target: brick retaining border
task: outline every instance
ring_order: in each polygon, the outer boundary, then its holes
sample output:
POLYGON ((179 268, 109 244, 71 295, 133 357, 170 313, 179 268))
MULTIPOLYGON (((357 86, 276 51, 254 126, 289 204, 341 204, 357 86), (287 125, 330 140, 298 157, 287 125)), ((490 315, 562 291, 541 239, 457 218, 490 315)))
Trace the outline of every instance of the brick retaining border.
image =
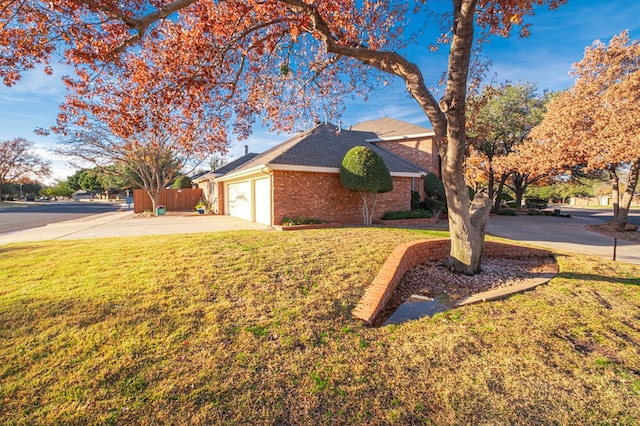
MULTIPOLYGON (((377 276, 369 286, 352 312, 353 317, 360 319, 371 325, 377 316, 382 310, 395 290, 405 273, 417 265, 423 263, 445 259, 450 254, 450 239, 438 239, 418 240, 402 244, 395 248, 386 260, 377 276)), ((553 253, 547 250, 502 243, 484 241, 483 257, 519 258, 524 257, 550 257, 553 253)))

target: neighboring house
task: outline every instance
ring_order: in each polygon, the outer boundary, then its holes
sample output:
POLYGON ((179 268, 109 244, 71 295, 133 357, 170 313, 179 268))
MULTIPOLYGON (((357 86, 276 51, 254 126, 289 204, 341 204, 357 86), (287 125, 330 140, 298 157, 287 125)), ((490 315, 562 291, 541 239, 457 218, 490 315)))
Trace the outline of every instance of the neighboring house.
POLYGON ((91 192, 83 190, 76 190, 72 195, 73 202, 74 201, 86 200, 90 200, 93 198, 91 192))
POLYGON ((320 124, 308 131, 299 134, 261 154, 247 154, 219 169, 194 180, 204 191, 215 213, 226 214, 269 225, 280 225, 284 217, 309 217, 347 224, 362 223, 361 200, 358 194, 343 187, 340 180, 339 170, 343 157, 352 147, 362 145, 370 147, 381 155, 390 172, 394 186, 393 191, 379 195, 376 210, 376 219, 388 210, 408 210, 411 206, 411 190, 423 193, 423 178, 430 170, 438 174, 438 161, 434 146, 434 133, 429 129, 389 118, 359 123, 349 129, 343 129, 331 124, 320 124))

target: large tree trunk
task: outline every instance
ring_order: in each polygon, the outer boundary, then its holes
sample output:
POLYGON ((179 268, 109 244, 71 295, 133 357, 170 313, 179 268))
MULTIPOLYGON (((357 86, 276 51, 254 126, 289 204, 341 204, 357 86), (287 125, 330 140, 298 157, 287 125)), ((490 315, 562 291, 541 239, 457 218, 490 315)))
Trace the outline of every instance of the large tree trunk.
POLYGON ((614 219, 615 224, 620 228, 624 228, 627 223, 628 215, 631 204, 638 182, 640 175, 640 156, 631 163, 626 190, 624 191, 618 212, 615 216, 614 219))
POLYGON ((474 32, 473 24, 476 1, 455 1, 453 38, 449 55, 447 88, 444 96, 440 103, 440 107, 447 117, 447 134, 446 145, 441 143, 439 147, 443 163, 442 176, 447 196, 451 249, 447 265, 456 271, 471 275, 480 271, 482 253, 487 220, 491 206, 491 199, 484 194, 478 193, 471 204, 464 174, 464 166, 467 150, 465 112, 466 106, 466 92, 469 64, 474 32))

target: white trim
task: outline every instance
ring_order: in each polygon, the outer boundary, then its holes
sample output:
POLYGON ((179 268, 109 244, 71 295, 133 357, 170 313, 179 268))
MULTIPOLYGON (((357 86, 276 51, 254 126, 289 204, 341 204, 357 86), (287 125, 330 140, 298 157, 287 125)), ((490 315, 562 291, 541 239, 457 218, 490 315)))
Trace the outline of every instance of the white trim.
POLYGON ((424 137, 435 136, 435 131, 430 131, 432 132, 424 133, 407 135, 388 137, 366 139, 367 142, 377 142, 388 141, 405 140, 419 138, 424 137))
POLYGON ((193 180, 194 183, 197 183, 209 181, 211 182, 222 175, 214 173, 209 172, 193 180))
MULTIPOLYGON (((267 172, 271 170, 286 171, 312 172, 319 173, 340 173, 340 169, 336 168, 311 166, 289 165, 283 164, 274 164, 266 167, 267 172)), ((401 177, 419 177, 427 175, 423 172, 390 172, 390 176, 401 177)))
POLYGON ((410 177, 412 178, 426 176, 427 173, 423 172, 416 173, 404 172, 395 172, 389 174, 393 177, 410 177))
POLYGON ((267 170, 292 171, 308 172, 325 173, 340 173, 340 169, 332 167, 308 166, 297 165, 283 164, 271 164, 267 166, 267 170))
MULTIPOLYGON (((259 173, 263 175, 272 171, 291 171, 317 173, 327 173, 340 174, 340 168, 295 165, 285 164, 271 164, 269 165, 261 165, 236 174, 226 175, 225 176, 215 179, 220 182, 225 182, 240 179, 248 178, 259 173)), ((390 175, 396 177, 418 177, 425 176, 426 172, 390 172, 390 175)))
POLYGON ((255 174, 260 173, 265 167, 265 165, 260 165, 240 172, 224 175, 216 179, 216 181, 221 182, 237 179, 243 178, 255 174))

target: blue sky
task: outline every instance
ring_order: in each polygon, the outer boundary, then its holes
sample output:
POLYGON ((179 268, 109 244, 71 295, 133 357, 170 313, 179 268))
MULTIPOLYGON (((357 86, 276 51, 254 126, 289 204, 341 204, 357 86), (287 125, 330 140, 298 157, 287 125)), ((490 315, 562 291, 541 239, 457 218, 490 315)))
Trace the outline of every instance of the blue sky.
MULTIPOLYGON (((527 20, 532 23, 530 38, 523 39, 512 37, 508 39, 493 38, 483 51, 494 61, 487 80, 493 79, 497 82, 512 81, 525 81, 537 83, 539 89, 561 90, 571 86, 572 82, 569 72, 572 64, 582 59, 584 48, 597 39, 607 42, 615 34, 628 30, 632 39, 640 39, 640 0, 570 0, 567 5, 552 13, 541 8, 534 17, 527 20)), ((55 157, 50 151, 56 144, 56 136, 42 137, 34 134, 33 129, 40 127, 47 128, 55 122, 59 104, 64 100, 65 89, 59 77, 72 72, 62 66, 56 66, 54 76, 48 76, 40 71, 26 73, 18 84, 8 89, 0 84, 0 140, 23 137, 35 142, 38 154, 52 161, 54 169, 54 178, 64 179, 75 171, 63 158, 55 157)), ((372 94, 367 102, 359 99, 347 102, 342 121, 344 128, 362 121, 386 116, 429 127, 429 122, 413 100, 408 97, 401 81, 393 81, 391 85, 372 94)), ((420 65, 426 78, 434 85, 446 67, 446 54, 432 55, 426 48, 412 47, 404 52, 408 59, 420 65)), ((230 158, 241 156, 245 145, 249 145, 250 152, 261 152, 286 139, 288 135, 270 134, 256 127, 253 135, 247 140, 231 143, 230 158)))

